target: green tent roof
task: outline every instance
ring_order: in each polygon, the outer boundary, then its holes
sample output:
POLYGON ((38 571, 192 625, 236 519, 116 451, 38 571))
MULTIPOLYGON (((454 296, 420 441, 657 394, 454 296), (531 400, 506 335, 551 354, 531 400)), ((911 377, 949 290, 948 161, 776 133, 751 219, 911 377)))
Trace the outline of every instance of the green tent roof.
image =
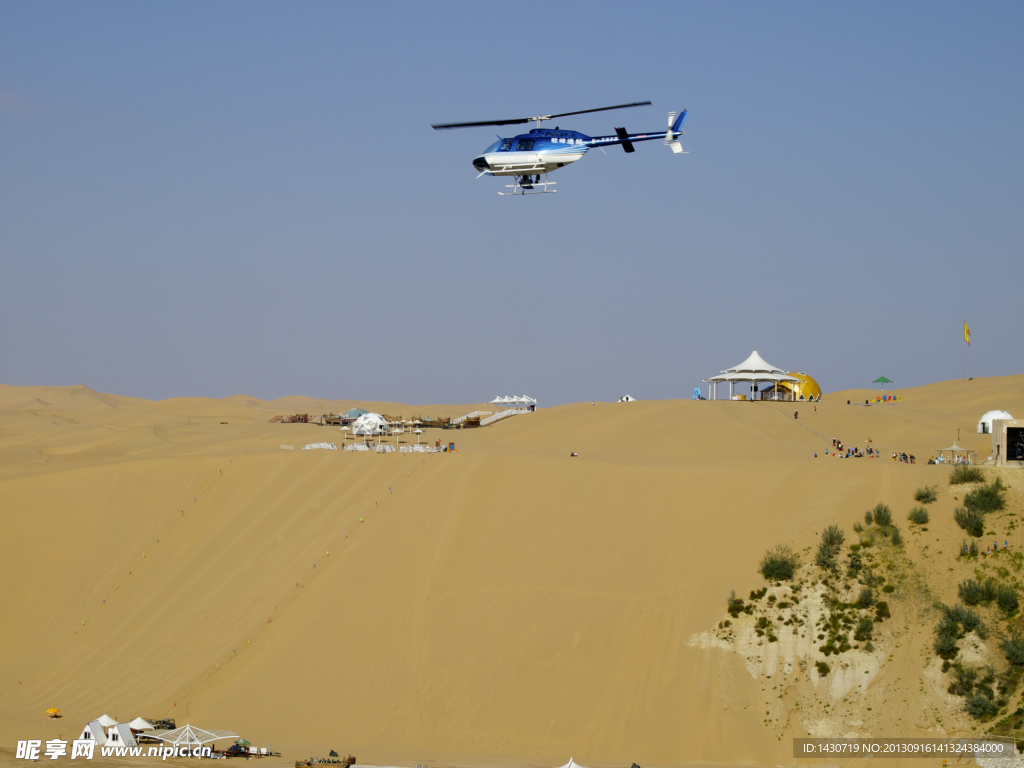
POLYGON ((873 381, 872 383, 894 383, 893 381, 883 376, 873 381))

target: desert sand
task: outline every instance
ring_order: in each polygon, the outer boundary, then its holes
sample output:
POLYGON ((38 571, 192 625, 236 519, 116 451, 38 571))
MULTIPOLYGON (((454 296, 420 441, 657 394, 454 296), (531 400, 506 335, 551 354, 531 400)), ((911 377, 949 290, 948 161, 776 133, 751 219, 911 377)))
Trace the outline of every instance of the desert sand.
MULTIPOLYGON (((0 588, 0 745, 26 738, 73 738, 92 717, 172 717, 208 728, 230 729, 282 752, 285 762, 334 749, 366 763, 401 765, 560 765, 572 757, 583 765, 792 764, 791 737, 817 733, 906 736, 972 733, 956 699, 946 695, 929 646, 936 618, 929 600, 955 601, 956 583, 974 570, 952 559, 963 534, 951 518, 958 491, 947 484, 948 467, 926 465, 933 449, 954 441, 988 456, 991 436, 974 433, 979 416, 993 407, 1024 415, 1024 375, 901 389, 899 405, 855 406, 876 391, 830 392, 813 413, 811 404, 769 403, 667 401, 570 404, 512 418, 481 429, 424 433, 456 441, 457 453, 433 455, 280 450, 279 445, 342 440, 337 428, 266 422, 277 413, 339 411, 355 405, 396 414, 459 415, 483 405, 421 406, 294 397, 268 402, 245 396, 153 402, 74 387, 0 387, 0 506, 3 528, 0 588), (708 635, 725 616, 726 597, 766 586, 756 567, 766 548, 782 541, 803 552, 831 522, 846 530, 879 501, 889 504, 906 537, 906 556, 925 592, 902 583, 890 599, 894 617, 880 628, 878 659, 860 661, 871 682, 836 688, 814 684, 795 645, 779 665, 756 662, 708 635), (915 487, 939 486, 928 532, 911 532, 905 523, 915 487), (862 449, 869 437, 884 459, 841 460, 823 456, 833 436, 862 449), (893 450, 917 454, 915 466, 890 461, 893 450), (46 720, 48 707, 60 708, 63 720, 46 720)), ((1022 475, 1004 469, 1010 510, 1022 515, 1022 475)))

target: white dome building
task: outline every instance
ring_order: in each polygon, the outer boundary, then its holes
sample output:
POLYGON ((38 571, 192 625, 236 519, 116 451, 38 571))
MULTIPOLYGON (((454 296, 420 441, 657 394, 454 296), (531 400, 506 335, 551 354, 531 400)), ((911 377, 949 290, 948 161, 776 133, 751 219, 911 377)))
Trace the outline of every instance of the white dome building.
POLYGON ((1004 410, 991 410, 982 416, 977 425, 977 433, 982 434, 990 434, 992 431, 992 422, 995 420, 1012 420, 1013 416, 1008 412, 1004 410))
POLYGON ((381 414, 371 413, 364 413, 355 420, 351 427, 353 435, 372 435, 389 433, 389 428, 388 423, 381 414))

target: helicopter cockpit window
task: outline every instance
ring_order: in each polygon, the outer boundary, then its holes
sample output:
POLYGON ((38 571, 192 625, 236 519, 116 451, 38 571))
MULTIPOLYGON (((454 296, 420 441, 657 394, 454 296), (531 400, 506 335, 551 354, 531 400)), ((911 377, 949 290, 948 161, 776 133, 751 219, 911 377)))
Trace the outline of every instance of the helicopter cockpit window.
POLYGON ((519 140, 517 146, 517 151, 526 151, 533 150, 535 140, 531 139, 527 139, 523 140, 519 140))
POLYGON ((512 146, 513 139, 504 139, 501 144, 498 151, 510 151, 512 146))

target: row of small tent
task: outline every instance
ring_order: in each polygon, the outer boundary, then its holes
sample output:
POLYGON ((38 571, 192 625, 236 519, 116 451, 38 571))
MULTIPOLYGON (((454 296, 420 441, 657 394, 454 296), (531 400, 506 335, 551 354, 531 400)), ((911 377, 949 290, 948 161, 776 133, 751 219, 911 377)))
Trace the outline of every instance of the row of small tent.
POLYGON ((363 443, 355 443, 345 447, 343 450, 357 452, 364 452, 374 451, 378 453, 389 453, 393 452, 412 453, 429 453, 438 452, 437 449, 427 444, 419 444, 396 447, 388 444, 380 444, 376 445, 372 448, 363 443))
POLYGON ((490 402, 490 404, 536 404, 537 400, 524 395, 525 396, 499 396, 490 402))

